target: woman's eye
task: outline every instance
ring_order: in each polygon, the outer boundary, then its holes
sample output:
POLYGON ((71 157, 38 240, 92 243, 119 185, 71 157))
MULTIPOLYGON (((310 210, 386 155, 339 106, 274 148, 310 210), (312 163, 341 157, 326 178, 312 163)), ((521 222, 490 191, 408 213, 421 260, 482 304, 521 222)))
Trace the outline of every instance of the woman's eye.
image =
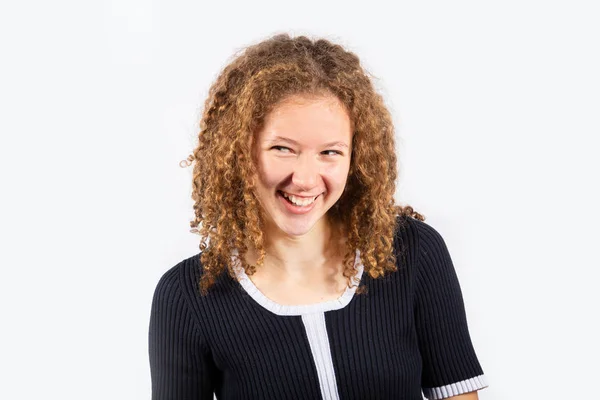
POLYGON ((342 153, 338 151, 334 150, 326 150, 321 153, 325 153, 327 155, 342 155, 342 153))
POLYGON ((283 152, 290 152, 292 151, 288 148, 283 146, 274 146, 270 149, 275 149, 280 151, 283 152))

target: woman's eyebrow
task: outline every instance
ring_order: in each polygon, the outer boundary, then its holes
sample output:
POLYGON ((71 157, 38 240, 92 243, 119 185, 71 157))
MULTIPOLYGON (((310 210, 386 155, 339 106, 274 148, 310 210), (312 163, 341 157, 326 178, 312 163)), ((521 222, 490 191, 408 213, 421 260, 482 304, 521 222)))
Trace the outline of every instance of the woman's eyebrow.
POLYGON ((335 146, 348 148, 348 146, 346 143, 339 141, 336 141, 332 142, 325 144, 325 147, 335 147, 335 146))
POLYGON ((297 142, 292 139, 280 136, 276 136, 272 138, 268 140, 267 139, 267 143, 272 143, 279 142, 284 141, 282 142, 287 142, 294 145, 298 145, 298 142, 297 142))
MULTIPOLYGON (((283 142, 287 142, 294 145, 299 145, 297 144, 299 143, 292 139, 280 136, 276 136, 266 141, 268 142, 267 143, 283 142)), ((335 146, 348 148, 347 144, 341 141, 335 141, 324 144, 324 147, 335 147, 335 146)))

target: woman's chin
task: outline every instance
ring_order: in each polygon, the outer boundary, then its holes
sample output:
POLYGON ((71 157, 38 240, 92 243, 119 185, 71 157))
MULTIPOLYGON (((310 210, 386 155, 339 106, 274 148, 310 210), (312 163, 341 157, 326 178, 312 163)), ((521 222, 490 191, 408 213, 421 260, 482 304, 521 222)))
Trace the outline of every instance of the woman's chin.
POLYGON ((297 222, 295 223, 287 223, 277 224, 279 230, 283 233, 288 236, 293 236, 297 237, 305 235, 311 231, 315 224, 310 222, 304 223, 297 222))
POLYGON ((285 216, 279 216, 275 222, 275 224, 280 232, 288 236, 292 236, 297 237, 305 235, 312 231, 318 223, 322 218, 322 216, 318 218, 313 215, 308 215, 298 218, 298 215, 294 218, 288 218, 285 216))

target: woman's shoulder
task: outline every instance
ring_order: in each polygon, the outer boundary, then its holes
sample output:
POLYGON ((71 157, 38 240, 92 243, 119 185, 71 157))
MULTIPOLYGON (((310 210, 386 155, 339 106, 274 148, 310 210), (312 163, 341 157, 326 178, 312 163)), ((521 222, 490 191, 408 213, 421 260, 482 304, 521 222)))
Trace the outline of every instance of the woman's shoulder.
POLYGON ((433 234, 439 234, 433 226, 428 222, 422 219, 407 215, 398 215, 396 218, 396 233, 402 233, 408 231, 412 232, 414 234, 426 233, 433 234))
POLYGON ((435 228, 429 223, 411 216, 403 215, 399 215, 396 219, 396 223, 395 238, 400 240, 417 242, 413 244, 421 245, 420 241, 429 244, 444 240, 442 236, 436 228, 435 228))
POLYGON ((166 270, 159 279, 155 291, 156 294, 181 295, 195 297, 194 291, 196 291, 198 282, 201 276, 202 266, 200 259, 200 253, 184 258, 166 270))
POLYGON ((444 285, 451 284, 455 287, 459 287, 457 275, 450 251, 441 233, 433 226, 429 223, 410 217, 401 216, 399 222, 396 237, 396 249, 400 249, 401 259, 408 260, 407 264, 413 268, 414 274, 418 281, 422 282, 426 281, 428 285, 437 285, 441 288, 444 285))
POLYGON ((410 265, 417 265, 422 257, 422 254, 438 253, 443 253, 447 252, 445 241, 439 231, 429 223, 411 216, 403 215, 398 215, 394 237, 394 246, 397 256, 401 257, 401 262, 410 265))

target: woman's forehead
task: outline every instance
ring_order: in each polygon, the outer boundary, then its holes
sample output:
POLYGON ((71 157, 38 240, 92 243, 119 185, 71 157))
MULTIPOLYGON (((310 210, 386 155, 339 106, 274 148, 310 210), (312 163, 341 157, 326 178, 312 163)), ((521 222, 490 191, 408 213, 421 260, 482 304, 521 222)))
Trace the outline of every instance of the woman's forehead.
POLYGON ((273 141, 304 142, 316 144, 323 142, 339 142, 348 145, 351 138, 351 121, 343 105, 335 97, 320 97, 316 98, 294 97, 279 104, 266 116, 263 126, 259 133, 259 141, 273 141))
POLYGON ((279 101, 274 107, 274 109, 298 106, 298 107, 311 105, 317 103, 321 104, 322 106, 329 107, 343 107, 339 99, 335 96, 331 94, 324 93, 322 94, 297 94, 288 96, 279 101))

